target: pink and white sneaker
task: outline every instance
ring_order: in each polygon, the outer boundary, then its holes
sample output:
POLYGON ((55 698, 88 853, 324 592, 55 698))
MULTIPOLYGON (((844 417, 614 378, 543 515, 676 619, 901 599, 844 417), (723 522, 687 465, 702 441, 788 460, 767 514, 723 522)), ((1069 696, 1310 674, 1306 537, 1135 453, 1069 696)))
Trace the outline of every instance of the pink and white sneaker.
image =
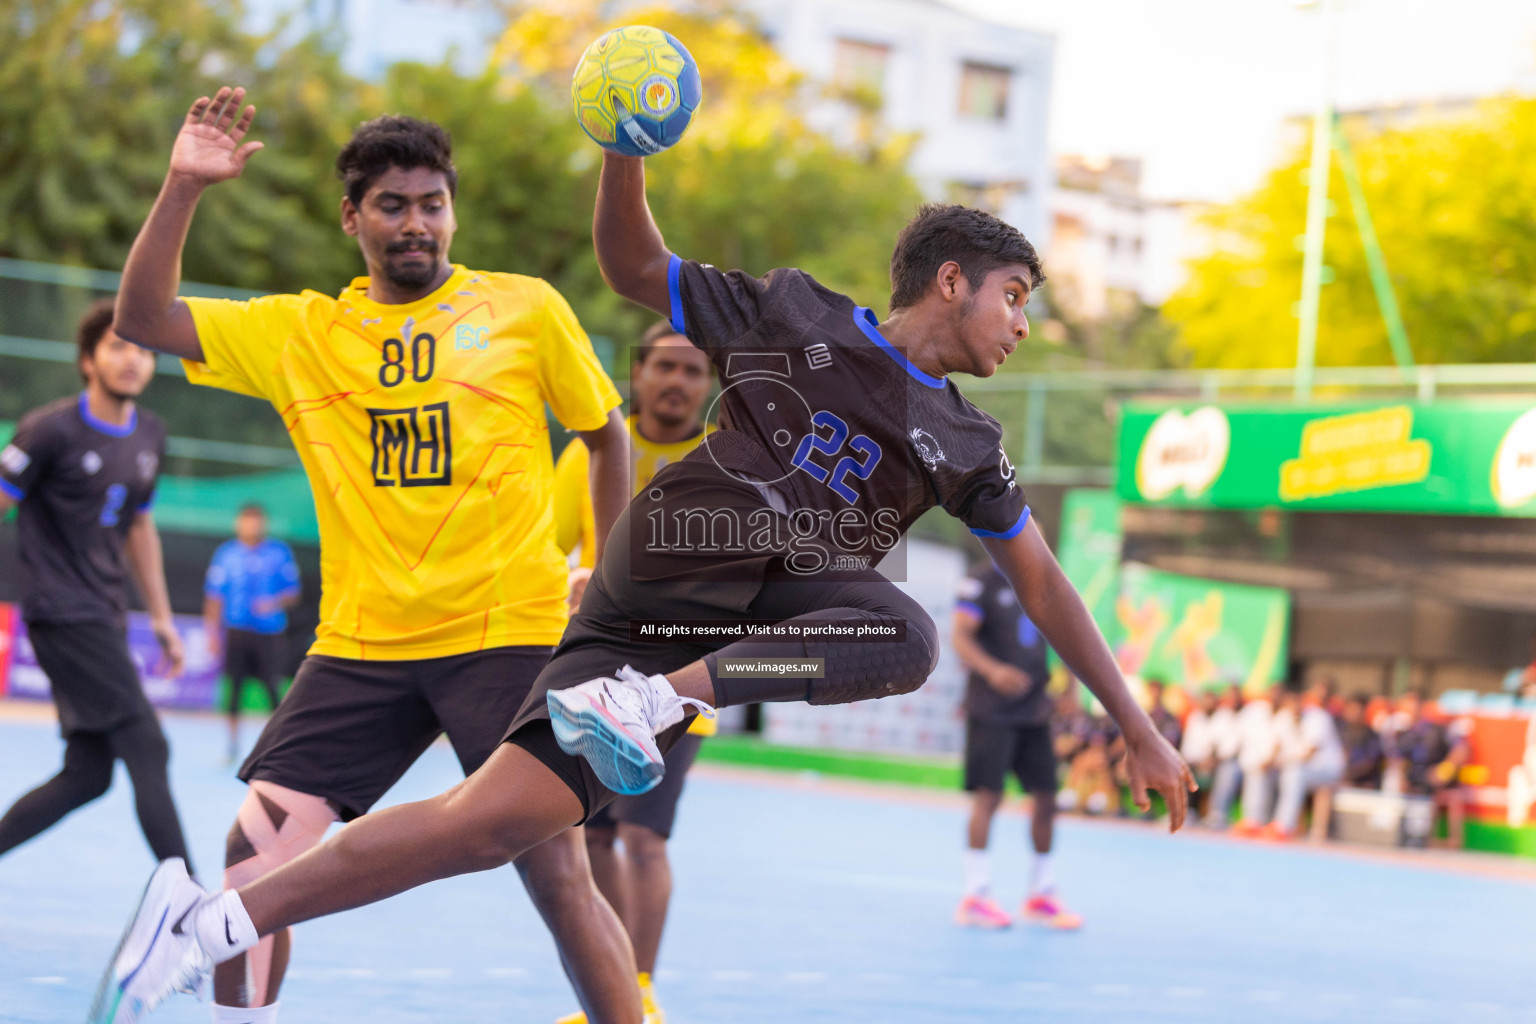
POLYGON ((1007 912, 994 900, 984 895, 969 895, 962 899, 956 911, 955 922, 960 926, 994 930, 1008 928, 1013 922, 1007 912))
POLYGON ((1059 930, 1075 930, 1082 927, 1083 919, 1081 915, 1068 911, 1054 893, 1029 897, 1022 906, 1021 915, 1028 922, 1059 930))

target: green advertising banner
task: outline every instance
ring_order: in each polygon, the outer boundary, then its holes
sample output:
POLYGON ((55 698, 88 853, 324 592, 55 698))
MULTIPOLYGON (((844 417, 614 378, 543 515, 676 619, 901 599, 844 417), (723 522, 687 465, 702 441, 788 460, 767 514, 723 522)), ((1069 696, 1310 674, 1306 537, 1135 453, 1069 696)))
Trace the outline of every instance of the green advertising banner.
POLYGON ((1121 521, 1122 500, 1109 489, 1070 489, 1064 496, 1057 556, 1063 570, 1084 601, 1100 628, 1109 636, 1115 620, 1115 606, 1119 588, 1119 575, 1122 538, 1121 521))
POLYGON ((1280 681, 1286 672, 1290 600, 1283 589, 1232 584, 1167 573, 1131 562, 1120 568, 1121 589, 1116 606, 1116 629, 1110 636, 1120 668, 1128 675, 1159 679, 1189 691, 1235 683, 1250 691, 1280 681))
POLYGON ((1456 515, 1536 516, 1536 403, 1493 400, 1413 405, 1168 407, 1128 405, 1120 429, 1117 493, 1126 500, 1175 506, 1236 508, 1275 507, 1327 510, 1420 512, 1456 515))

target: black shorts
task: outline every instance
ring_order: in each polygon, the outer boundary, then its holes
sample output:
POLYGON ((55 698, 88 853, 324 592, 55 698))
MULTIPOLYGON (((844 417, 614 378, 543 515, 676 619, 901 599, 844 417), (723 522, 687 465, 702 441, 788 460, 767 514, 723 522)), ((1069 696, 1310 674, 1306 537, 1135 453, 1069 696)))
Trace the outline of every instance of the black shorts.
POLYGON ((29 622, 26 629, 40 668, 49 680, 62 735, 67 737, 75 733, 108 733, 147 717, 154 720, 155 714, 145 694, 127 644, 125 626, 107 622, 92 621, 65 623, 29 622))
MULTIPOLYGON (((582 802, 585 820, 617 797, 599 781, 585 759, 563 753, 556 740, 549 719, 547 693, 613 674, 627 663, 648 674, 669 674, 733 642, 657 642, 630 637, 630 620, 756 620, 774 622, 846 603, 847 586, 870 588, 876 593, 890 592, 894 600, 911 601, 874 568, 805 578, 769 564, 752 569, 745 561, 720 567, 715 580, 687 565, 669 578, 660 576, 660 568, 653 561, 648 568, 651 578, 635 579, 626 545, 618 539, 627 537, 634 504, 615 523, 602 561, 593 571, 579 608, 504 739, 524 748, 558 775, 582 802)), ((691 710, 684 721, 658 734, 655 741, 665 756, 685 733, 694 716, 691 710)), ((755 500, 761 508, 761 496, 748 484, 736 482, 751 494, 734 498, 745 506, 755 500)))
POLYGON ((1002 793, 1008 772, 1012 772, 1018 779, 1022 788, 1028 793, 1055 792, 1057 788, 1057 765, 1049 724, 1031 725, 1002 724, 967 718, 964 759, 964 787, 966 791, 984 790, 1002 793))
POLYGON ((619 824, 642 826, 666 839, 670 839, 687 773, 693 764, 705 738, 695 733, 685 733, 664 756, 665 773, 660 783, 650 791, 636 796, 620 796, 591 815, 586 822, 588 828, 613 829, 619 824))
POLYGON ((366 813, 440 734, 446 733, 466 775, 477 769, 493 752, 550 656, 549 647, 524 646, 499 648, 440 658, 405 661, 363 661, 312 654, 302 662, 289 692, 267 724, 238 776, 244 781, 262 780, 327 799, 345 822, 366 813))
POLYGON ((229 681, 227 710, 232 713, 239 709, 239 697, 245 681, 254 680, 266 690, 274 709, 279 701, 277 686, 285 645, 284 634, 264 634, 238 629, 228 629, 225 633, 224 669, 229 681))

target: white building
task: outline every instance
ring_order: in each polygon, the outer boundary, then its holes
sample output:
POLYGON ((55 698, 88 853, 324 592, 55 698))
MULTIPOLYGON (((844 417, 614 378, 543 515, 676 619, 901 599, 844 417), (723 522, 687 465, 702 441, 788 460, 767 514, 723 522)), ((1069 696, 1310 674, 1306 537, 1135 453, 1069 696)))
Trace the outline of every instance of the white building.
MULTIPOLYGON (((879 96, 881 120, 892 129, 922 136, 910 168, 930 196, 956 198, 989 208, 1040 244, 1051 228, 1046 205, 1052 170, 1046 138, 1054 48, 1052 36, 988 22, 933 0, 746 0, 781 53, 815 79, 879 96)), ((837 130, 841 114, 831 108, 818 112, 824 126, 837 130)))
MULTIPOLYGON (((1048 35, 990 23, 933 0, 742 0, 743 6, 757 14, 778 50, 815 80, 860 90, 879 98, 881 120, 889 129, 921 135, 911 169, 931 198, 957 198, 994 211, 1040 244, 1051 228, 1045 201, 1052 173, 1045 138, 1055 40, 1048 35)), ((436 62, 452 52, 464 70, 481 68, 506 21, 497 0, 249 0, 250 19, 260 27, 270 26, 281 13, 295 14, 304 28, 334 27, 344 38, 343 61, 348 70, 367 78, 379 78, 389 65, 400 61, 436 62)), ((836 132, 849 113, 830 103, 817 112, 820 125, 836 132)))
POLYGON ((1058 303, 1075 315, 1095 322, 1132 301, 1159 306, 1184 282, 1186 261, 1199 254, 1203 236, 1195 221, 1202 204, 1147 199, 1140 191, 1141 161, 1127 158, 1092 161, 1076 157, 1060 157, 1055 163, 1055 187, 1050 200, 1052 227, 1044 255, 1051 291, 1058 303))

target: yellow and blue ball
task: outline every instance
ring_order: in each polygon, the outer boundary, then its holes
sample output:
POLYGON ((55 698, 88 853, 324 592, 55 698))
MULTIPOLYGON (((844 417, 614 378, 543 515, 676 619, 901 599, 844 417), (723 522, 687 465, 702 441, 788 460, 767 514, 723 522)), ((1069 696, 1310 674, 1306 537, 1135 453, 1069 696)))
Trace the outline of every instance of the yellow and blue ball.
POLYGON ((605 149, 627 156, 647 156, 662 152, 680 139, 703 97, 697 63, 678 40, 662 30, 648 26, 632 25, 605 32, 588 47, 577 64, 571 85, 576 116, 584 131, 605 149))

